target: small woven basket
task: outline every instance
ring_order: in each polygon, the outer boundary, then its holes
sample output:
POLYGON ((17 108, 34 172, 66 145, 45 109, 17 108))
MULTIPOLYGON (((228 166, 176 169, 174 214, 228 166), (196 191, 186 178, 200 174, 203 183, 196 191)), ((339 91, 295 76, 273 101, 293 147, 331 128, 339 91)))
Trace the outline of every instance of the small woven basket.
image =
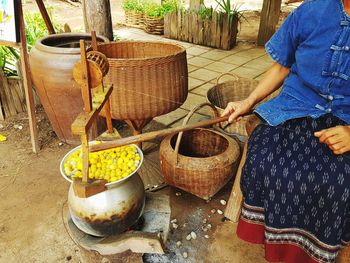
POLYGON ((145 16, 144 23, 145 25, 144 29, 147 33, 151 34, 162 35, 164 34, 164 18, 159 18, 155 17, 145 16))
MULTIPOLYGON (((216 106, 216 107, 221 115, 229 102, 238 101, 242 100, 248 97, 253 90, 254 90, 260 81, 239 77, 231 73, 225 73, 217 78, 217 82, 215 86, 209 89, 207 93, 207 100, 211 103, 216 106), (226 75, 232 76, 232 80, 227 81, 220 83, 221 78, 226 75)), ((247 137, 246 126, 246 122, 250 117, 250 116, 243 117, 240 121, 230 124, 227 123, 227 122, 214 126, 219 130, 228 135, 236 137, 244 141, 247 137)), ((280 91, 276 91, 267 97, 255 106, 259 105, 275 96, 280 91)))
MULTIPOLYGON (((231 73, 225 73, 217 78, 217 82, 215 86, 209 89, 207 93, 207 98, 209 102, 216 106, 221 115, 229 102, 242 100, 248 97, 250 93, 254 90, 258 83, 258 81, 250 79, 242 78, 238 77, 231 73), (232 80, 227 81, 220 83, 220 79, 226 75, 232 76, 232 80)), ((230 135, 247 136, 246 130, 245 128, 246 118, 242 118, 240 121, 228 125, 228 122, 224 123, 216 128, 225 127, 224 132, 230 135)))
MULTIPOLYGON (((168 184, 174 186, 191 193, 203 199, 208 200, 218 192, 231 178, 234 175, 240 153, 240 148, 237 142, 228 136, 213 130, 201 128, 198 128, 174 135, 167 136, 162 142, 160 146, 160 156, 161 170, 165 180, 168 184)), ((210 105, 217 114, 216 109, 211 105, 207 103, 198 106, 191 111, 185 119, 183 125, 186 125, 189 119, 196 110, 205 105, 210 105)))
POLYGON ((125 23, 128 25, 143 25, 144 23, 144 14, 140 12, 137 12, 133 10, 131 11, 125 11, 125 23))

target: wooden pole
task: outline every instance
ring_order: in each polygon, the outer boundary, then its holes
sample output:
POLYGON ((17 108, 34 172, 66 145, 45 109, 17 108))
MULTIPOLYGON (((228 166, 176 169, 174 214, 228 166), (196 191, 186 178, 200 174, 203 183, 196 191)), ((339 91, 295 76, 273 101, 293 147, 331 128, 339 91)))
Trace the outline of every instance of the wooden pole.
POLYGON ((26 39, 24 19, 22 5, 22 1, 18 0, 18 12, 20 33, 21 49, 20 47, 21 55, 21 65, 23 78, 23 82, 25 93, 27 109, 29 121, 29 125, 31 137, 32 149, 34 153, 37 153, 40 149, 38 140, 38 136, 37 123, 35 115, 35 107, 32 86, 32 82, 29 64, 27 48, 27 43, 26 39))
POLYGON ((261 46, 265 45, 265 44, 271 37, 274 33, 279 19, 281 6, 281 0, 264 0, 262 9, 261 14, 259 30, 257 44, 261 46))
POLYGON ((217 118, 188 125, 176 127, 165 129, 158 131, 154 131, 146 133, 141 134, 137 134, 133 136, 123 138, 112 141, 104 142, 100 144, 90 145, 90 152, 93 152, 112 148, 131 144, 143 142, 163 137, 171 134, 175 134, 181 132, 201 127, 206 127, 218 123, 222 122, 227 121, 229 116, 225 116, 217 118))
POLYGON ((86 32, 96 31, 97 34, 107 37, 109 40, 113 40, 112 16, 111 15, 110 0, 82 0, 83 8, 83 12, 85 28, 86 32))
POLYGON ((49 16, 45 6, 42 0, 36 0, 38 7, 43 18, 49 33, 51 34, 55 34, 56 33, 49 16))
POLYGON ((191 10, 199 10, 199 9, 202 4, 203 6, 204 0, 190 0, 190 5, 189 3, 190 9, 191 10))
POLYGON ((84 111, 88 113, 92 111, 91 89, 91 85, 89 72, 88 63, 86 56, 86 48, 84 40, 80 40, 80 41, 81 60, 83 79, 84 81, 82 87, 82 94, 84 106, 84 111))

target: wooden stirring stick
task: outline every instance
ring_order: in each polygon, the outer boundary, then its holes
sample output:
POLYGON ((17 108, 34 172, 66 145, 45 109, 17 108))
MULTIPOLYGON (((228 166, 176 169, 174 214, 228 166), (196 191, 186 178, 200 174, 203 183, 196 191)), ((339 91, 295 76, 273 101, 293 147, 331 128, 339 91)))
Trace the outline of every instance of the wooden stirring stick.
POLYGON ((112 141, 104 142, 100 144, 90 145, 90 152, 94 152, 108 149, 121 146, 147 141, 163 137, 168 135, 177 133, 197 128, 209 126, 215 124, 222 122, 227 121, 229 116, 220 117, 206 121, 204 121, 193 124, 183 126, 175 127, 167 129, 145 133, 116 140, 112 141))

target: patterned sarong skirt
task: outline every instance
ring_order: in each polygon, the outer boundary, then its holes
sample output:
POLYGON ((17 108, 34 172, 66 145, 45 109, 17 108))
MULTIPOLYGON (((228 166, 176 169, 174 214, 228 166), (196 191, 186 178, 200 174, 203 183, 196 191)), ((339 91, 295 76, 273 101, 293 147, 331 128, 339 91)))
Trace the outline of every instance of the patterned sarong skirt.
POLYGON ((316 119, 308 117, 290 120, 280 125, 273 127, 266 124, 259 125, 254 131, 249 139, 247 159, 242 173, 241 186, 244 198, 244 202, 240 219, 237 230, 238 236, 244 240, 265 245, 265 258, 271 262, 305 263, 318 262, 334 262, 339 251, 343 246, 347 245, 350 239, 350 191, 350 158, 348 154, 334 155, 327 145, 323 144, 314 136, 314 132, 345 123, 332 115, 328 114, 316 119))

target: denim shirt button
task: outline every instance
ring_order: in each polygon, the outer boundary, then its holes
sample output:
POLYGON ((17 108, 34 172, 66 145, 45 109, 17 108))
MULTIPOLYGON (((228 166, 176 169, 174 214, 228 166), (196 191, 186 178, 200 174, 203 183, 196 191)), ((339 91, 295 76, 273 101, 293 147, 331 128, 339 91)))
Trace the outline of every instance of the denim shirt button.
POLYGON ((350 47, 349 49, 349 46, 345 46, 344 49, 345 51, 349 51, 350 47))
POLYGON ((332 95, 329 95, 328 98, 328 100, 332 101, 334 98, 332 95))
POLYGON ((337 77, 338 76, 338 72, 334 72, 333 71, 332 76, 337 77))
POLYGON ((332 109, 328 108, 329 109, 326 109, 327 114, 328 113, 332 112, 332 109))

